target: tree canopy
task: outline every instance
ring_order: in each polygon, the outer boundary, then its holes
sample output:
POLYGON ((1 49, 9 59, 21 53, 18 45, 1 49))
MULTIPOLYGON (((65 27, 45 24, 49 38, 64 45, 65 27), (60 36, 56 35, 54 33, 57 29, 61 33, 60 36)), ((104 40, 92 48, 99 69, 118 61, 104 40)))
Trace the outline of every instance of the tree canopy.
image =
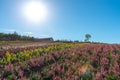
POLYGON ((23 35, 23 36, 20 35, 16 32, 12 33, 7 33, 9 34, 4 33, 0 33, 0 41, 14 41, 18 40, 23 41, 30 41, 34 39, 34 37, 27 36, 23 35))
POLYGON ((85 42, 89 42, 89 40, 91 37, 91 35, 89 34, 85 34, 85 42))

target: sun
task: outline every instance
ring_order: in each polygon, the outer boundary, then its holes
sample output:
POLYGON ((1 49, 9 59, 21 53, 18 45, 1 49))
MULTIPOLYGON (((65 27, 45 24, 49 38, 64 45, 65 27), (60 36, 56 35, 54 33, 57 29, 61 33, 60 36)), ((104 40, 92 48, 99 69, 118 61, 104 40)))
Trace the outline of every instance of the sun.
POLYGON ((46 20, 48 12, 46 5, 41 2, 35 1, 30 1, 32 2, 28 2, 24 4, 22 8, 23 10, 24 19, 25 17, 27 21, 32 22, 38 23, 46 20))

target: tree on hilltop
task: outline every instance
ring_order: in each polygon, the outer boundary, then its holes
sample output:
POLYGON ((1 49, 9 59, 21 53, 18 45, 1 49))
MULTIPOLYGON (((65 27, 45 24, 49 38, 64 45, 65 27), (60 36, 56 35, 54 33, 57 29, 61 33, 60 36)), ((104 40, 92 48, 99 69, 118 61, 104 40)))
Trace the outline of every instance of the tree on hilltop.
POLYGON ((89 42, 89 41, 91 37, 91 35, 89 34, 85 34, 85 42, 89 42))

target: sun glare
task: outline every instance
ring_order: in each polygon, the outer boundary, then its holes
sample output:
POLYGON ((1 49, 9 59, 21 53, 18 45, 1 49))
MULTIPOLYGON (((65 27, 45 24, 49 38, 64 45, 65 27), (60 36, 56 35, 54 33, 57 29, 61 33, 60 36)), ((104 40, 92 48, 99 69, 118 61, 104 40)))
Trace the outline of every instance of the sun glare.
POLYGON ((26 21, 38 23, 43 21, 46 20, 48 11, 47 10, 46 6, 42 3, 40 2, 34 1, 30 1, 32 2, 29 2, 23 5, 23 13, 24 17, 28 20, 26 21))

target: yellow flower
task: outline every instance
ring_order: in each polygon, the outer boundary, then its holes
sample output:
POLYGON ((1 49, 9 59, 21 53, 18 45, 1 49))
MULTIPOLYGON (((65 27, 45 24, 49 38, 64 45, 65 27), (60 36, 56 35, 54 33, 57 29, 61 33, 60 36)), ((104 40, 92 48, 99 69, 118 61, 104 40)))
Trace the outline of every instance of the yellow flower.
POLYGON ((89 66, 89 64, 88 63, 84 64, 81 68, 80 66, 79 70, 80 75, 81 73, 84 74, 87 70, 89 66))

